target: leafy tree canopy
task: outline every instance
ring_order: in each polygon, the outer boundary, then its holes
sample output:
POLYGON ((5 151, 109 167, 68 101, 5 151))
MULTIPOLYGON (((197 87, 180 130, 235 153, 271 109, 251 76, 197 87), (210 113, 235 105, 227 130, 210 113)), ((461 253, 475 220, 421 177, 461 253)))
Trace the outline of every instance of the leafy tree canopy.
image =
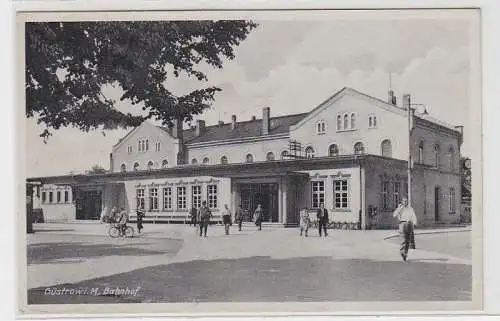
POLYGON ((224 59, 234 59, 234 48, 240 44, 257 25, 250 21, 144 21, 132 22, 114 21, 109 22, 54 22, 26 24, 26 116, 35 118, 48 127, 39 135, 46 140, 51 134, 52 130, 67 126, 74 126, 84 131, 100 128, 109 129, 139 125, 144 119, 154 119, 162 121, 163 125, 172 125, 172 119, 192 120, 193 115, 199 114, 213 102, 215 93, 221 89, 212 86, 196 90, 179 97, 167 89, 169 80, 183 73, 200 81, 206 81, 207 77, 198 67, 203 63, 222 69, 224 59), (106 85, 118 85, 124 90, 120 100, 130 100, 133 105, 142 104, 142 116, 125 113, 116 109, 114 101, 103 94, 101 89, 106 85))

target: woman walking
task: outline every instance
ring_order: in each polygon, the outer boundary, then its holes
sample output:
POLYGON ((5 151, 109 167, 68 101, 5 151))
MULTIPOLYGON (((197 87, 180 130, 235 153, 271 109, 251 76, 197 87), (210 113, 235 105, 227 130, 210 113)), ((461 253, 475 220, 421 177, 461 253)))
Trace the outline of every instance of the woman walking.
POLYGON ((229 230, 231 223, 232 225, 231 218, 231 212, 227 204, 225 204, 225 208, 223 212, 223 222, 225 229, 225 234, 228 235, 229 235, 229 230))
POLYGON ((262 209, 261 204, 258 204, 257 208, 254 213, 253 220, 254 218, 255 225, 259 227, 259 230, 263 229, 262 228, 262 209))

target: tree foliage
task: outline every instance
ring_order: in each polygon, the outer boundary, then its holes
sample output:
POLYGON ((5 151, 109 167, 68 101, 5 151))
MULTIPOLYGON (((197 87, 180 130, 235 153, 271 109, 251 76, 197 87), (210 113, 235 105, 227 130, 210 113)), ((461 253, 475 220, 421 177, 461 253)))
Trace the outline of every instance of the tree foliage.
POLYGON ((131 22, 111 21, 107 22, 63 22, 27 23, 25 36, 26 60, 26 115, 48 126, 40 136, 47 140, 52 130, 67 126, 74 126, 84 131, 101 127, 107 129, 139 125, 145 119, 161 120, 164 125, 171 125, 173 119, 192 120, 193 115, 199 114, 213 102, 215 93, 221 89, 214 87, 202 88, 178 97, 168 89, 168 81, 184 73, 201 81, 207 80, 207 76, 198 68, 203 63, 222 69, 224 59, 234 59, 234 48, 240 44, 257 25, 250 21, 137 21, 131 22), (124 90, 120 100, 129 99, 133 105, 143 104, 143 115, 124 113, 116 109, 115 102, 104 96, 102 89, 104 85, 118 85, 124 90))
POLYGON ((101 166, 97 164, 93 166, 92 167, 90 170, 86 170, 85 173, 88 174, 103 174, 107 172, 106 169, 101 166))
POLYGON ((468 162, 470 165, 470 158, 465 157, 461 157, 461 164, 460 162, 461 170, 462 198, 469 199, 470 201, 471 195, 471 170, 470 166, 466 166, 468 162))

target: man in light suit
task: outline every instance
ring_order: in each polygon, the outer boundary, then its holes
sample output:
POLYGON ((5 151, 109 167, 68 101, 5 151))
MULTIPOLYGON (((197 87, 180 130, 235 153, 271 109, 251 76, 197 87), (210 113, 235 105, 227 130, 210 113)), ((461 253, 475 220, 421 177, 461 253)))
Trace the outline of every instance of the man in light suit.
POLYGON ((319 229, 319 235, 321 238, 322 234, 322 230, 323 228, 324 232, 325 237, 328 236, 327 232, 327 228, 329 220, 328 213, 327 209, 324 208, 324 204, 322 203, 321 202, 320 207, 317 211, 317 217, 319 229))
POLYGON ((416 215, 414 210, 408 203, 407 197, 403 197, 402 202, 394 212, 393 216, 399 220, 399 232, 401 240, 400 254, 404 261, 407 261, 408 251, 409 248, 415 249, 414 232, 414 228, 417 224, 417 220, 416 215))

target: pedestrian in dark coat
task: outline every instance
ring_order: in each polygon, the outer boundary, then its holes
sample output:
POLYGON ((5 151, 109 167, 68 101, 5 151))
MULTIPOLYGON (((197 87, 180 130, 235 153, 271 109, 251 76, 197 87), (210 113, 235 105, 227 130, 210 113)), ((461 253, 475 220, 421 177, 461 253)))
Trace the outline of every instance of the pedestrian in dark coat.
POLYGON ((262 228, 262 221, 263 217, 262 208, 260 204, 259 203, 254 213, 253 220, 254 218, 255 225, 259 227, 259 230, 263 229, 262 228))
POLYGON ((207 206, 207 205, 206 201, 202 201, 202 205, 198 210, 198 221, 200 228, 200 237, 202 236, 206 237, 207 235, 207 230, 212 214, 210 210, 207 206))
POLYGON ((143 219, 145 216, 145 211, 139 208, 136 212, 137 218, 137 228, 139 233, 141 233, 141 231, 143 228, 143 219))
POLYGON ((240 231, 242 230, 243 212, 241 205, 239 205, 235 212, 235 221, 237 222, 238 226, 238 230, 240 231))
POLYGON ((196 227, 197 221, 197 209, 193 206, 190 211, 190 225, 194 225, 192 226, 196 227))
POLYGON ((327 209, 324 208, 324 204, 322 203, 321 202, 320 207, 317 211, 317 217, 319 229, 319 235, 321 238, 322 234, 322 228, 324 231, 325 238, 328 234, 327 233, 327 228, 329 220, 328 213, 327 209))

